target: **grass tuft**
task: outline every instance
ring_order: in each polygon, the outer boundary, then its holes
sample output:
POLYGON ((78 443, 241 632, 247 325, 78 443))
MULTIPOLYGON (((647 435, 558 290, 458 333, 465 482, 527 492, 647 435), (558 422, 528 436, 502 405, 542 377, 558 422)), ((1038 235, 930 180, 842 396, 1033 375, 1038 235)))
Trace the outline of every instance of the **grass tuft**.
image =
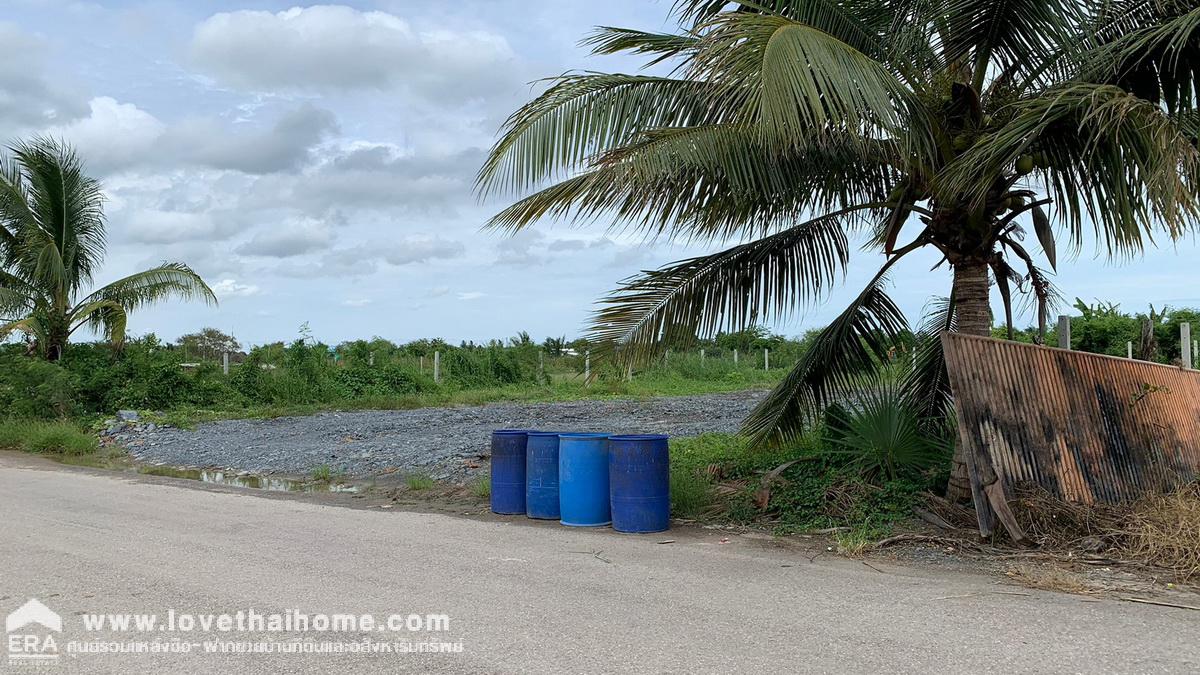
POLYGON ((423 491, 432 489, 435 485, 435 481, 430 476, 419 474, 406 476, 405 482, 409 490, 416 491, 423 491))
POLYGON ((98 439, 72 422, 11 419, 0 421, 0 448, 41 454, 71 456, 75 457, 94 454, 99 448, 98 439))

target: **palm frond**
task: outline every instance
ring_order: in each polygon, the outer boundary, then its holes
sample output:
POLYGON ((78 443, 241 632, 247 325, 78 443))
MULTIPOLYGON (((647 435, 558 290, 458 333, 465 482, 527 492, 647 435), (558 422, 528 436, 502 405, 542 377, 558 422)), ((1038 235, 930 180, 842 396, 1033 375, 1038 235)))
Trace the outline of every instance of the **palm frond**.
POLYGON ((608 348, 619 346, 622 359, 634 362, 652 355, 660 344, 670 344, 679 338, 710 337, 721 329, 738 330, 759 320, 780 319, 799 302, 815 300, 833 284, 848 262, 849 248, 846 232, 855 226, 849 221, 872 204, 819 217, 763 239, 714 254, 689 259, 634 277, 604 300, 592 323, 589 339, 608 348))
POLYGON ((786 444, 799 436, 808 424, 817 419, 829 404, 847 396, 868 376, 874 373, 900 342, 907 325, 903 314, 883 290, 890 262, 834 321, 821 330, 792 370, 750 414, 743 424, 742 431, 755 444, 786 444))
POLYGON ((1181 2, 1152 1, 1148 2, 1120 3, 1122 7, 1098 27, 1089 42, 1091 47, 1079 68, 1082 81, 1100 84, 1113 84, 1156 104, 1164 103, 1170 112, 1195 110, 1200 99, 1200 8, 1181 2))
POLYGON ((477 177, 478 189, 483 196, 495 192, 516 193, 535 186, 543 181, 564 177, 583 167, 593 154, 622 146, 647 130, 660 127, 719 123, 729 116, 729 106, 723 105, 722 96, 712 84, 673 78, 641 75, 585 73, 556 77, 548 89, 508 118, 477 177))
POLYGON ((784 153, 767 152, 753 131, 741 125, 709 125, 649 132, 637 142, 597 158, 592 169, 518 201, 494 217, 489 226, 514 232, 544 217, 589 221, 603 216, 612 218, 612 229, 633 228, 650 238, 665 236, 703 241, 723 240, 730 237, 761 236, 805 217, 806 211, 831 211, 867 202, 885 201, 894 179, 888 163, 899 159, 899 151, 887 142, 857 143, 845 138, 818 138, 784 153))
POLYGON ((1074 37, 1073 26, 1083 15, 1078 9, 1079 3, 1075 0, 951 0, 945 9, 947 38, 945 46, 947 61, 971 60, 974 90, 981 93, 990 69, 1011 71, 1013 66, 1039 67, 1057 47, 1074 37))
POLYGON ((1154 104, 1112 85, 1073 84, 1055 88, 1017 104, 1013 118, 998 131, 987 135, 945 169, 942 194, 974 194, 977 207, 998 177, 1010 172, 1019 156, 1036 152, 1044 155, 1046 169, 1037 169, 1030 179, 1040 181, 1054 199, 1057 215, 1066 223, 1072 248, 1077 252, 1082 243, 1084 222, 1093 224, 1096 239, 1104 244, 1110 254, 1134 254, 1154 238, 1155 231, 1163 230, 1173 239, 1196 225, 1200 192, 1200 154, 1173 118, 1154 104))
POLYGON ((957 331, 957 324, 952 297, 935 299, 928 305, 921 325, 915 335, 911 368, 900 381, 900 388, 905 397, 923 418, 932 419, 943 418, 952 412, 952 394, 948 380, 940 336, 945 332, 957 331))
POLYGON ((165 263, 160 266, 134 274, 111 283, 95 291, 79 303, 79 307, 86 307, 98 302, 111 302, 126 312, 173 297, 188 300, 201 300, 211 305, 217 304, 216 296, 203 279, 188 266, 181 263, 165 263))
POLYGON ((910 128, 912 104, 910 92, 883 63, 879 62, 839 38, 816 27, 781 16, 731 12, 719 15, 706 25, 703 44, 692 59, 687 72, 691 79, 712 82, 724 92, 751 92, 740 118, 756 124, 766 141, 774 147, 785 147, 795 139, 810 136, 813 129, 830 128, 850 137, 876 138, 880 130, 917 139, 920 130, 910 128))
POLYGON ((25 268, 29 276, 41 279, 48 284, 63 287, 68 295, 89 282, 101 263, 105 247, 104 199, 99 182, 85 175, 81 159, 69 145, 51 138, 37 137, 30 141, 16 144, 11 148, 15 162, 20 166, 26 204, 33 217, 17 235, 20 241, 17 264, 25 268))
POLYGON ((676 57, 694 52, 700 44, 699 36, 692 34, 653 33, 630 29, 614 27, 600 27, 581 42, 581 46, 591 48, 593 54, 611 54, 626 52, 637 55, 654 55, 643 67, 648 68, 676 57))

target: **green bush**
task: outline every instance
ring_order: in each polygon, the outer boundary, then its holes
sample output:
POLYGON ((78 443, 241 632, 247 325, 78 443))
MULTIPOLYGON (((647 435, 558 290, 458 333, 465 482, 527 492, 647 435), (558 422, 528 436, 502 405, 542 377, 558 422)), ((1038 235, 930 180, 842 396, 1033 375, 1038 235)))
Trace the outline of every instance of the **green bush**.
POLYGON ((76 412, 76 390, 70 375, 63 367, 39 359, 12 354, 0 355, 0 408, 12 416, 44 419, 66 417, 76 412))
POLYGON ((897 386, 887 383, 877 383, 862 392, 847 406, 831 406, 826 412, 828 423, 825 436, 826 452, 839 458, 858 475, 867 479, 880 478, 890 480, 918 475, 922 472, 949 462, 953 448, 950 434, 936 427, 934 422, 923 419, 905 399, 897 386))

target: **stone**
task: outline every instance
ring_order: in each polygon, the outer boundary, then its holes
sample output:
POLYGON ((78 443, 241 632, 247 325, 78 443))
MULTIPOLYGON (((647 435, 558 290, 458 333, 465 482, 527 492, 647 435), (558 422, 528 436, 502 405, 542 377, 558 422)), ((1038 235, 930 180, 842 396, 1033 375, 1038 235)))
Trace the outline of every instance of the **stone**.
POLYGON ((139 419, 139 415, 137 411, 129 410, 122 410, 117 412, 117 418, 119 421, 130 422, 137 422, 139 419))

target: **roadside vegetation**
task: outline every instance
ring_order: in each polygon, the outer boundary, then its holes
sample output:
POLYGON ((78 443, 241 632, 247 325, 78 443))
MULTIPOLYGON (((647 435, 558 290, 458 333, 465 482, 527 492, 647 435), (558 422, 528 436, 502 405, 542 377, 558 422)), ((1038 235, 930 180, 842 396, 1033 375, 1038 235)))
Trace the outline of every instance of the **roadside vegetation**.
POLYGON ((166 344, 153 336, 125 341, 120 350, 103 343, 69 344, 55 363, 25 353, 22 344, 0 346, 0 407, 19 418, 96 420, 124 409, 155 411, 156 420, 183 426, 209 419, 303 414, 325 409, 391 409, 476 404, 494 401, 556 401, 604 397, 642 397, 698 394, 771 387, 806 348, 805 341, 788 340, 757 329, 684 346, 652 365, 629 372, 596 361, 588 365, 586 342, 571 350, 554 338, 538 345, 523 334, 503 343, 450 345, 441 340, 422 340, 400 345, 378 338, 330 346, 303 335, 289 344, 277 343, 252 348, 248 353, 235 355, 228 376, 223 371, 221 354, 197 350, 189 335, 178 344, 166 344), (434 352, 440 353, 440 382, 433 379, 434 352), (763 350, 770 349, 771 369, 765 369, 763 350), (734 363, 733 350, 739 350, 738 363, 734 363))

